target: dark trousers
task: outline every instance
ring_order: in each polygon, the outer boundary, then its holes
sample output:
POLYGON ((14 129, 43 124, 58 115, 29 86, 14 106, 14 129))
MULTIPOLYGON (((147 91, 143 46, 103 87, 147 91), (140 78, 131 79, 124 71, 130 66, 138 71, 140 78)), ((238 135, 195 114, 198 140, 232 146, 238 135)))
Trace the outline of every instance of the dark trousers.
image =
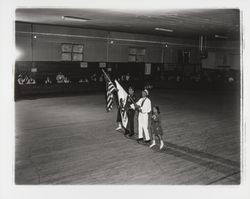
POLYGON ((134 133, 134 121, 135 111, 133 109, 129 109, 127 112, 128 118, 128 123, 127 128, 125 133, 128 134, 133 135, 134 133))
POLYGON ((117 120, 115 121, 119 122, 122 122, 121 113, 121 108, 118 108, 117 115, 117 120))

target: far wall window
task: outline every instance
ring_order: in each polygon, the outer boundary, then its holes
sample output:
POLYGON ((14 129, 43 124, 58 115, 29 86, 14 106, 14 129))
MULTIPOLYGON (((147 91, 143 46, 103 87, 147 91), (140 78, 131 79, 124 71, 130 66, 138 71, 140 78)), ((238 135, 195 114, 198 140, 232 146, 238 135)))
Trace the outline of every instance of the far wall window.
POLYGON ((84 45, 82 44, 74 44, 68 43, 65 43, 61 44, 61 60, 64 61, 83 61, 84 49, 84 45))
POLYGON ((130 47, 129 50, 128 57, 128 61, 131 62, 145 62, 145 58, 146 50, 145 48, 134 47, 130 47))

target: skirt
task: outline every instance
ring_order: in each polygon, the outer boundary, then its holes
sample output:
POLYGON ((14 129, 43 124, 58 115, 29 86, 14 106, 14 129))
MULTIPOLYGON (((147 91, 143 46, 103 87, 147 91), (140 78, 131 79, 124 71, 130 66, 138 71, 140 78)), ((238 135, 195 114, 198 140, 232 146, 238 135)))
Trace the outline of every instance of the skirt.
POLYGON ((152 134, 157 135, 163 135, 163 131, 161 126, 159 122, 152 122, 151 125, 151 130, 152 134))

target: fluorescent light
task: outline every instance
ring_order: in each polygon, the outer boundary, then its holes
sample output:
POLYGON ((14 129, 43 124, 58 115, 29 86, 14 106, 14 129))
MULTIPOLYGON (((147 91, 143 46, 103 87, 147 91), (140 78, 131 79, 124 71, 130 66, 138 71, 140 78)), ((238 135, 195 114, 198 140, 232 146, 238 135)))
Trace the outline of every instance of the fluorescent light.
POLYGON ((91 19, 77 17, 71 16, 62 16, 62 19, 65 20, 73 21, 84 22, 88 21, 91 19))
POLYGON ((215 34, 214 37, 216 38, 220 38, 227 39, 228 37, 227 36, 223 36, 215 34))
POLYGON ((157 28, 154 29, 160 31, 172 32, 174 31, 170 29, 160 28, 157 27, 157 28))

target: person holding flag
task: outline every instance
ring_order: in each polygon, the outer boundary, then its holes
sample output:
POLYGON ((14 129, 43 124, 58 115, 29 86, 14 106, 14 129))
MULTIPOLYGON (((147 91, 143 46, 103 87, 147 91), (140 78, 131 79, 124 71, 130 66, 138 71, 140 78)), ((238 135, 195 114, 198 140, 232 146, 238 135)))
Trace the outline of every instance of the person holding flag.
POLYGON ((112 110, 114 98, 113 91, 115 91, 117 92, 118 102, 118 114, 117 121, 119 126, 118 127, 116 130, 127 129, 128 123, 128 118, 127 113, 125 109, 126 101, 127 103, 128 94, 119 83, 117 80, 115 80, 116 88, 104 70, 102 70, 105 78, 106 86, 106 102, 107 110, 108 112, 112 110))
POLYGON ((128 121, 127 128, 125 130, 125 137, 127 134, 130 138, 131 137, 134 135, 134 124, 135 110, 130 106, 136 101, 136 97, 134 93, 134 89, 130 86, 128 90, 128 93, 127 102, 125 106, 125 108, 127 112, 128 117, 128 121))
POLYGON ((118 100, 117 98, 117 118, 116 123, 117 121, 118 127, 117 126, 116 131, 119 131, 125 128, 123 126, 122 123, 122 114, 123 114, 125 110, 125 106, 124 101, 121 97, 120 99, 117 95, 118 100))
POLYGON ((123 88, 117 80, 115 80, 116 87, 117 89, 118 103, 118 111, 117 122, 120 122, 121 127, 119 128, 121 129, 125 129, 125 132, 128 126, 128 117, 127 113, 125 109, 125 106, 127 102, 128 94, 123 88))
POLYGON ((147 89, 144 89, 142 92, 142 97, 135 103, 137 104, 133 104, 130 106, 134 109, 138 109, 139 113, 138 118, 138 138, 137 140, 139 144, 143 139, 143 133, 144 131, 145 139, 145 143, 149 143, 150 141, 150 137, 148 127, 148 116, 151 111, 151 102, 149 98, 148 97, 149 93, 147 89))

